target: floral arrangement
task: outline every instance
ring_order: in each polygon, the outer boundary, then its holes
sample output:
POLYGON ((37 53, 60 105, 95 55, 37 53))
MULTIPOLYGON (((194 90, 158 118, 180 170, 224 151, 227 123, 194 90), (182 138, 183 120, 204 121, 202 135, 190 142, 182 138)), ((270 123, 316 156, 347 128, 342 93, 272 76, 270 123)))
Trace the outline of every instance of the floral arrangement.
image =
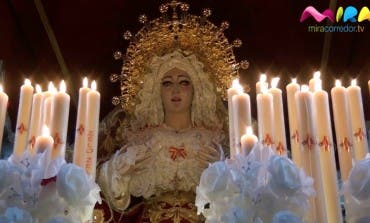
POLYGON ((303 170, 297 167, 289 158, 276 155, 270 148, 257 144, 247 156, 242 154, 236 155, 235 159, 228 159, 224 161, 219 161, 212 164, 202 173, 199 185, 196 190, 196 205, 198 210, 198 214, 202 213, 206 219, 206 223, 260 223, 264 222, 283 223, 293 223, 304 222, 306 210, 309 208, 309 198, 315 194, 312 178, 306 176, 303 170))
POLYGON ((366 158, 362 160, 356 162, 350 173, 348 180, 343 183, 342 190, 345 199, 346 219, 348 222, 365 223, 370 222, 370 212, 369 214, 370 206, 370 154, 367 154, 366 158))
POLYGON ((73 164, 67 163, 64 159, 60 157, 48 163, 49 152, 39 153, 32 156, 27 152, 19 159, 12 155, 8 160, 0 160, 0 222, 29 223, 79 223, 91 220, 93 210, 97 201, 102 202, 99 194, 100 189, 96 183, 88 176, 85 170, 73 164))

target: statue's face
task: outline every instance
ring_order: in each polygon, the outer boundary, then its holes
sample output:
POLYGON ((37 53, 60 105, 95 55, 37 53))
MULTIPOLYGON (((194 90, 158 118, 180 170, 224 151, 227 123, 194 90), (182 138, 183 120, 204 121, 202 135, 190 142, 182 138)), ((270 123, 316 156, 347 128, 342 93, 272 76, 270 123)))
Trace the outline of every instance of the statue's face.
POLYGON ((164 109, 165 113, 182 112, 188 112, 190 111, 193 98, 193 86, 190 77, 187 72, 177 68, 174 68, 165 73, 161 81, 161 96, 164 109))

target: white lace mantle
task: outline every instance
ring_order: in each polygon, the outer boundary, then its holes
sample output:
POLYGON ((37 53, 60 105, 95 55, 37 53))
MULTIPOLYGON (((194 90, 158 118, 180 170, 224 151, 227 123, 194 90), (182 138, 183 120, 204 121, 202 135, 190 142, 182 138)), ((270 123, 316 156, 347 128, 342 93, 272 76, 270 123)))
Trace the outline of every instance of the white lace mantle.
MULTIPOLYGON (((163 125, 162 127, 150 128, 138 134, 129 136, 129 143, 114 155, 110 160, 103 164, 100 175, 99 180, 106 195, 112 199, 122 199, 126 196, 126 201, 124 206, 128 206, 129 202, 128 195, 141 196, 145 198, 171 191, 194 191, 199 182, 200 176, 205 167, 204 163, 208 160, 202 160, 202 156, 197 155, 199 151, 208 146, 216 147, 214 143, 219 144, 221 138, 219 133, 197 128, 191 128, 180 131, 176 131, 163 125)), ((220 157, 213 157, 214 161, 220 157)), ((127 207, 115 207, 121 209, 127 207)), ((115 201, 111 203, 115 206, 115 201)), ((119 201, 117 206, 121 206, 119 201)))

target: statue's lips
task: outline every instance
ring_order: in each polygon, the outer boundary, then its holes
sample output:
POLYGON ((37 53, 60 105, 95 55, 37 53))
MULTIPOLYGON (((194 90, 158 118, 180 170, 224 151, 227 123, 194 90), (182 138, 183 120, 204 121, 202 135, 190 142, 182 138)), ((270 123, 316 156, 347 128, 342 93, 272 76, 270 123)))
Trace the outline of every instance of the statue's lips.
POLYGON ((183 100, 179 97, 174 97, 170 100, 173 102, 180 102, 183 100))

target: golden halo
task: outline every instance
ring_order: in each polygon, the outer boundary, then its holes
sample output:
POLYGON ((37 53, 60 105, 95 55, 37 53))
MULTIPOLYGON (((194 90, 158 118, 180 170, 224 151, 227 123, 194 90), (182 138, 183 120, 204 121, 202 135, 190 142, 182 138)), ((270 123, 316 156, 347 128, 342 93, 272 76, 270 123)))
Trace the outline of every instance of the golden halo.
POLYGON ((155 56, 160 56, 172 52, 176 49, 180 49, 184 51, 189 51, 197 56, 198 60, 204 64, 204 71, 209 74, 215 83, 217 91, 225 101, 227 98, 227 89, 230 85, 232 80, 237 77, 239 68, 247 69, 249 64, 248 61, 237 62, 234 55, 233 48, 241 46, 242 41, 236 38, 231 45, 223 33, 229 26, 229 22, 222 22, 219 28, 207 19, 211 14, 211 9, 203 9, 202 16, 193 15, 188 13, 189 5, 185 3, 173 0, 173 1, 161 5, 159 9, 162 14, 159 18, 149 21, 145 15, 140 16, 139 21, 145 25, 133 36, 128 30, 123 35, 126 40, 131 40, 124 56, 119 50, 114 53, 115 59, 122 59, 123 63, 120 75, 116 74, 112 74, 109 79, 113 82, 120 81, 121 89, 121 95, 113 97, 112 102, 115 105, 121 104, 124 110, 128 112, 132 112, 137 102, 136 95, 142 86, 144 74, 148 72, 148 66, 151 60, 155 56))

